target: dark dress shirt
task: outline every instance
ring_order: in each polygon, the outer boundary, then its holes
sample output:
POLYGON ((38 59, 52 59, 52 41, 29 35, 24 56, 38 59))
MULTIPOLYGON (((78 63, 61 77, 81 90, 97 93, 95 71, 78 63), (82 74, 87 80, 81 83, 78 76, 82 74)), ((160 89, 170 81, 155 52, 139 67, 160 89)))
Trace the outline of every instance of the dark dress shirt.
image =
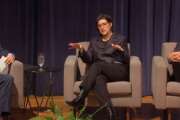
POLYGON ((177 43, 176 47, 174 51, 180 51, 180 43, 177 43))
POLYGON ((82 58, 83 62, 90 64, 97 62, 115 63, 128 64, 129 64, 129 55, 128 46, 126 40, 124 36, 120 34, 113 34, 109 41, 104 42, 100 36, 95 38, 90 41, 90 43, 89 47, 87 51, 83 50, 82 52, 79 52, 79 56, 82 58), (112 42, 114 44, 119 44, 124 50, 125 51, 121 51, 116 49, 111 46, 112 42))
MULTIPOLYGON (((170 79, 174 81, 180 82, 180 73, 179 75, 180 67, 180 62, 171 62, 173 69, 173 75, 169 77, 172 77, 170 79)), ((176 52, 180 52, 180 43, 177 43, 176 48, 173 50, 176 52)))

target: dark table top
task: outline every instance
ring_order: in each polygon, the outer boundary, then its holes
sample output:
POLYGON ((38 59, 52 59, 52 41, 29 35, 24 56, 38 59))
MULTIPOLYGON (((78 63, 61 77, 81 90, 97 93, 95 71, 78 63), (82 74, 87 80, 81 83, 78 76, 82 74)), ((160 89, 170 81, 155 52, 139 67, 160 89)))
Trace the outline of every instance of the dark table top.
POLYGON ((39 73, 46 72, 60 72, 61 70, 61 68, 59 67, 41 67, 33 65, 25 65, 24 67, 24 71, 27 72, 39 73))

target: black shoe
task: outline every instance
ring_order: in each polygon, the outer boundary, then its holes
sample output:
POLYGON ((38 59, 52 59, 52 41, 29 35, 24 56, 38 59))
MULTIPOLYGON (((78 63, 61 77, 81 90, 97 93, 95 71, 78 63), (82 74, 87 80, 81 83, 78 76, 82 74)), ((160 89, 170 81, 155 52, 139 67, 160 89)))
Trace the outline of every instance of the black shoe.
POLYGON ((79 96, 78 96, 73 100, 71 102, 67 102, 67 104, 70 104, 68 105, 75 107, 73 108, 78 108, 84 106, 86 94, 87 93, 83 90, 81 90, 79 96))
POLYGON ((73 101, 69 102, 66 103, 69 104, 69 105, 75 107, 73 108, 78 108, 82 106, 84 106, 85 101, 86 100, 82 98, 78 96, 79 97, 76 97, 73 101))

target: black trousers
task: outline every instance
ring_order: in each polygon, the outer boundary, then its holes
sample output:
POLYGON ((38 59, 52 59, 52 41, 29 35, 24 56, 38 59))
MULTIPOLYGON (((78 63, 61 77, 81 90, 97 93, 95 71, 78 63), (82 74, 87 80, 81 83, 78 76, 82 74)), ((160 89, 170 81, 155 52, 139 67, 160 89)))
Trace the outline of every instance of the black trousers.
POLYGON ((129 66, 124 64, 116 63, 111 63, 99 62, 91 65, 87 72, 86 76, 85 76, 83 81, 81 85, 80 84, 80 89, 83 89, 88 92, 86 93, 88 94, 90 90, 94 90, 96 92, 98 99, 99 100, 101 104, 103 104, 107 102, 110 102, 110 97, 107 89, 106 82, 123 81, 128 81, 129 79, 129 66))
POLYGON ((174 62, 172 63, 173 69, 173 73, 174 81, 180 82, 180 62, 174 62))
POLYGON ((6 74, 0 74, 0 117, 3 112, 8 112, 6 113, 10 112, 10 101, 11 91, 13 90, 11 90, 13 82, 13 79, 10 75, 6 74))

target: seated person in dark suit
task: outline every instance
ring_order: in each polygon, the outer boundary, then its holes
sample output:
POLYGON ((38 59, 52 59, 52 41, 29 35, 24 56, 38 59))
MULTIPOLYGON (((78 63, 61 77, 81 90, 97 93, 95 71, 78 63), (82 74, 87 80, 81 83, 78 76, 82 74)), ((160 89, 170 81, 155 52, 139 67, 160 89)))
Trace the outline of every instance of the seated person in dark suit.
POLYGON ((168 57, 169 60, 172 65, 173 69, 173 74, 174 72, 173 77, 174 75, 174 80, 180 82, 180 43, 177 43, 176 47, 173 52, 170 53, 168 57))
POLYGON ((90 41, 90 44, 88 49, 86 52, 82 45, 77 43, 70 43, 69 46, 73 48, 79 49, 79 56, 86 64, 90 65, 90 66, 85 77, 80 86, 80 94, 70 103, 69 104, 74 106, 75 107, 80 106, 83 102, 85 98, 88 94, 90 90, 94 89, 98 97, 100 102, 101 100, 101 104, 107 104, 107 110, 109 114, 109 119, 107 120, 115 120, 114 109, 112 105, 110 96, 106 87, 106 82, 111 82, 119 80, 128 80, 129 74, 129 53, 127 45, 127 42, 124 36, 120 34, 113 33, 112 30, 112 20, 110 16, 106 15, 101 15, 97 17, 96 24, 99 34, 100 35, 96 37, 90 41))
MULTIPOLYGON (((9 113, 10 111, 10 103, 11 103, 10 101, 11 89, 13 81, 13 79, 10 75, 6 73, 7 74, 3 73, 0 73, 0 120, 4 120, 3 114, 5 113, 9 113)), ((6 58, 5 63, 8 65, 14 62, 15 58, 15 56, 11 53, 10 53, 5 49, 2 48, 0 43, 0 58, 4 57, 6 58)))

